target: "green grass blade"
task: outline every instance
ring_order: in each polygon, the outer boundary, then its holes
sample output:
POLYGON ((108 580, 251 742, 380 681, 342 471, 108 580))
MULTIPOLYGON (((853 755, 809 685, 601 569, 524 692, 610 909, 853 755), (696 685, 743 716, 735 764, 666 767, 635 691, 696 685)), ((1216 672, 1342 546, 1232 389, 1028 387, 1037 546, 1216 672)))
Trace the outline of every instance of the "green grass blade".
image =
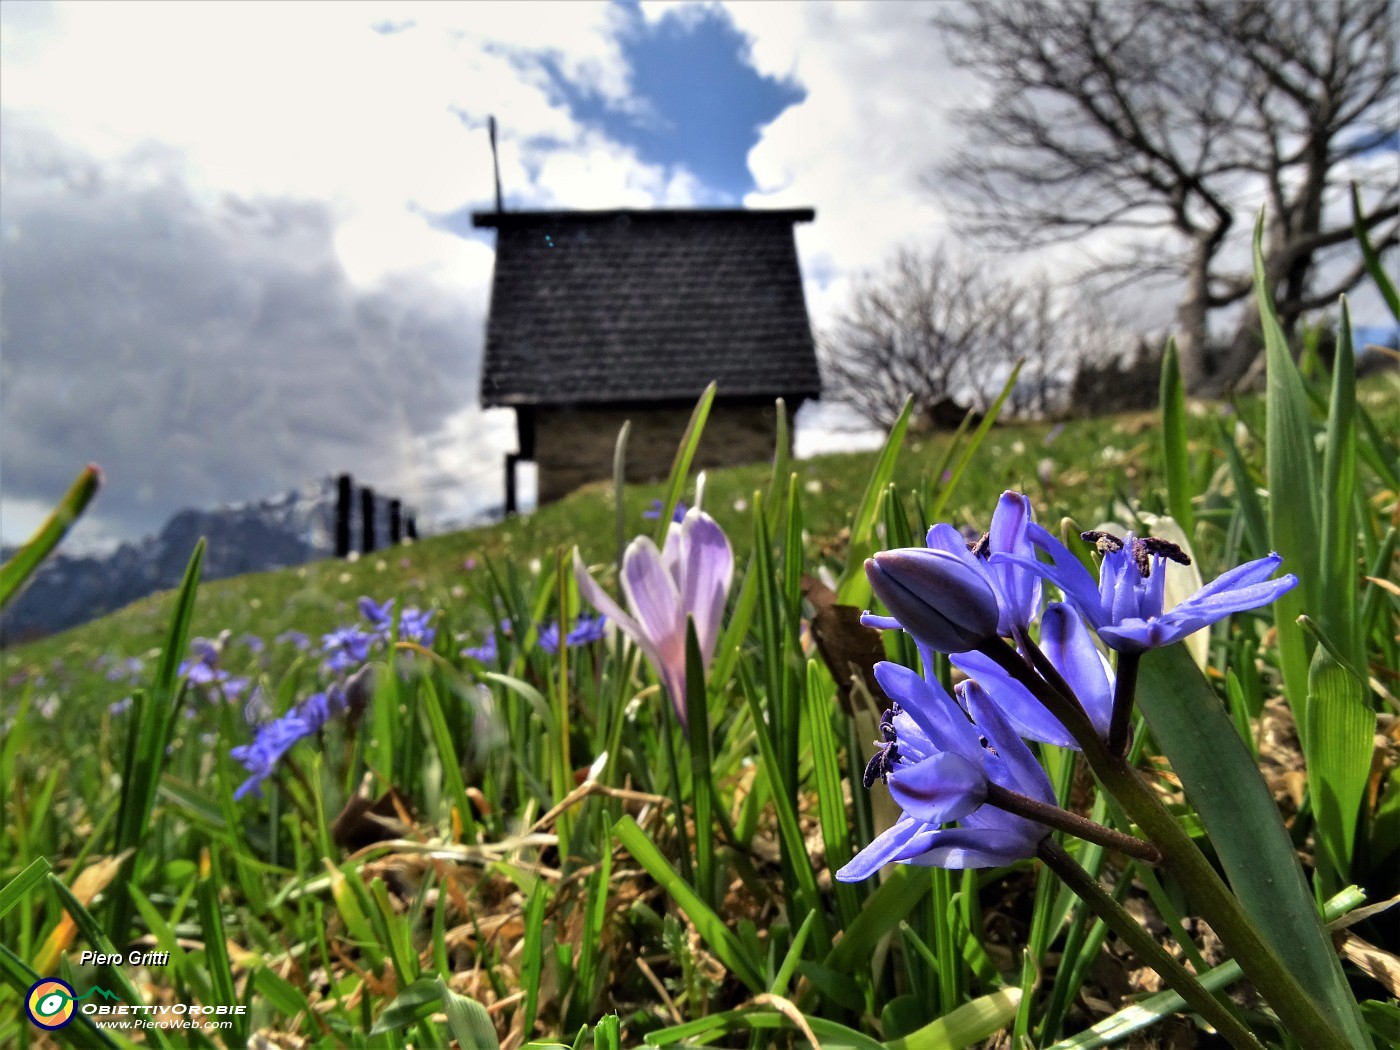
MULTIPOLYGON (((222 915, 218 898, 218 885, 210 875, 200 879, 197 894, 197 905, 204 946, 204 969, 210 978, 215 1004, 236 1004, 235 981, 228 951, 222 915)), ((247 1042, 246 1017, 233 1017, 235 1035, 239 1041, 247 1042)))
POLYGON ((1358 817, 1371 770, 1377 717, 1366 701, 1366 688, 1354 673, 1339 663, 1326 647, 1320 645, 1315 651, 1310 669, 1308 713, 1311 724, 1306 735, 1308 780, 1318 835, 1333 876, 1324 885, 1344 883, 1350 874, 1358 817))
POLYGON ((1271 547, 1283 556, 1285 570, 1297 572, 1301 585, 1274 602, 1275 622, 1287 695, 1301 728, 1306 720, 1305 710, 1309 653, 1306 640, 1295 620, 1304 610, 1318 608, 1317 558, 1320 548, 1319 489, 1308 396, 1282 330, 1267 281, 1262 250, 1264 216, 1261 211, 1254 233, 1254 280, 1263 329, 1267 369, 1266 399, 1267 419, 1266 445, 1271 547))
POLYGON ((666 484, 662 512, 658 518, 656 538, 659 545, 664 541, 682 492, 717 391, 717 383, 712 381, 702 394, 696 405, 680 443, 666 484))
POLYGON ((904 865, 896 865, 866 902, 859 916, 845 931, 843 937, 824 959, 823 966, 837 972, 851 972, 872 956, 880 940, 897 927, 932 889, 927 870, 904 865))
POLYGON ((1222 424, 1220 441, 1225 453, 1234 485, 1236 510, 1241 516, 1252 557, 1263 557, 1271 550, 1266 515, 1255 484, 1238 446, 1233 437, 1222 424))
POLYGON ((101 470, 93 463, 84 468, 44 522, 29 540, 0 569, 0 610, 8 605, 22 590, 24 585, 43 561, 58 545, 68 531, 85 510, 100 489, 103 477, 101 470))
MULTIPOLYGON (((837 761, 838 746, 831 722, 836 709, 834 684, 818 662, 810 661, 808 669, 805 693, 820 824, 828 868, 834 873, 851 859, 848 818, 840 771, 837 761)), ((836 881, 833 888, 842 928, 848 927, 860 913, 860 899, 856 887, 849 883, 836 881)))
MULTIPOLYGON (((124 957, 105 935, 93 916, 56 874, 51 873, 47 876, 50 887, 58 897, 63 908, 72 919, 78 931, 94 950, 109 957, 124 957)), ((123 966, 104 964, 97 969, 126 1003, 141 1004, 145 1001, 128 977, 123 966)), ((161 1047, 170 1046, 171 1042, 162 1029, 153 1029, 148 1032, 161 1047)), ((231 1005, 235 1000, 229 999, 231 1005)))
POLYGON ((1360 246, 1366 268, 1395 319, 1400 321, 1400 294, 1370 240, 1365 224, 1357 184, 1351 183, 1351 195, 1353 215, 1353 228, 1360 246))
POLYGON ((150 832, 149 821, 158 791, 167 748, 177 721, 182 695, 177 673, 188 644, 206 542, 202 537, 196 544, 184 574, 150 694, 137 708, 136 720, 129 730, 114 853, 132 850, 114 881, 108 930, 112 940, 125 943, 132 906, 126 886, 136 866, 141 845, 150 832))
MULTIPOLYGON (((647 1046, 662 1046, 678 1044, 685 1046, 700 1046, 725 1034, 757 1030, 793 1030, 793 1023, 784 1014, 763 1010, 733 1010, 719 1013, 680 1025, 647 1033, 647 1046)), ((823 1047, 833 1050, 885 1050, 885 1045, 872 1038, 838 1023, 813 1016, 805 1016, 805 1020, 823 1047)), ((765 1040, 758 1045, 769 1045, 765 1040)))
POLYGON ((686 631, 686 668, 687 728, 689 740, 692 802, 695 824, 696 872, 699 894, 709 907, 715 907, 714 796, 710 724, 704 667, 693 617, 688 616, 686 631))
POLYGON ((864 560, 873 550, 873 537, 882 495, 893 476, 899 453, 902 448, 912 412, 912 397, 907 399, 899 416, 891 428, 880 453, 852 522, 846 566, 837 588, 839 603, 860 606, 867 604, 869 599, 869 585, 864 572, 864 560))
POLYGON ((774 465, 766 502, 773 517, 770 526, 776 522, 776 517, 781 511, 781 504, 787 489, 791 458, 791 438, 785 399, 779 398, 775 400, 776 424, 776 436, 774 465))
POLYGON ((467 797, 460 760, 453 742, 439 696, 430 677, 425 675, 421 680, 419 698, 428 721, 434 746, 438 753, 440 766, 447 784, 453 807, 457 813, 463 830, 463 840, 470 843, 476 841, 475 824, 472 809, 467 797))
POLYGON ((544 949, 544 928, 545 910, 549 895, 548 885, 540 879, 531 889, 526 905, 524 919, 524 949, 521 966, 521 983, 525 992, 523 1032, 528 1039, 533 1033, 538 1008, 544 949))
POLYGON ((1182 379, 1175 340, 1169 339, 1163 356, 1160 381, 1160 404, 1162 419, 1162 454, 1167 486, 1167 503, 1171 514, 1189 538, 1194 535, 1194 517, 1191 500, 1192 492, 1187 436, 1184 383, 1182 379))
POLYGON ((1333 367, 1333 379, 1327 424, 1321 496, 1321 584, 1317 617, 1324 632, 1338 645, 1354 667, 1364 662, 1355 623, 1358 601, 1358 575, 1356 531, 1354 514, 1357 466, 1355 363, 1350 331, 1351 325, 1349 308, 1343 296, 1338 344, 1333 367))
POLYGON ((615 443, 613 466, 613 491, 615 506, 616 570, 620 579, 625 551, 628 541, 628 527, 625 495, 626 477, 625 469, 628 440, 630 435, 631 421, 627 420, 620 429, 615 443))
POLYGON ((886 1050, 960 1050, 987 1039, 1012 1022, 1020 1004, 1022 993, 1020 987, 1009 987, 963 1004, 922 1028, 902 1038, 885 1043, 886 1050))
MULTIPOLYGON (((1184 1009, 1187 1004, 1175 991, 1167 990, 1150 996, 1119 1011, 1074 1036, 1055 1043, 1047 1050, 1094 1050, 1111 1045, 1184 1009)), ((1242 971, 1237 961, 1229 960, 1199 975, 1198 980, 1208 991, 1218 992, 1242 978, 1242 971)), ((1324 918, 1330 923, 1364 901, 1364 897, 1352 888, 1330 899, 1324 907, 1324 918)))
POLYGON ((452 991, 443 977, 438 975, 436 983, 446 1016, 449 1030, 462 1048, 471 1047, 481 1050, 499 1050, 499 1042, 495 1027, 484 1006, 475 1000, 452 991))
POLYGON ((1355 1004, 1329 938, 1325 934, 1291 839, 1268 788, 1220 702, 1182 644, 1147 652, 1140 665, 1138 704, 1208 832, 1232 888, 1250 919, 1303 987, 1313 993, 1328 1019, 1357 1046, 1364 1046, 1355 1004))
MULTIPOLYGON (((767 724, 758 697, 758 690, 745 666, 740 665, 741 686, 754 723, 762 768, 771 785, 771 797, 777 819, 779 843, 795 883, 795 896, 800 905, 817 916, 815 935, 817 947, 824 950, 832 942, 825 916, 825 899, 819 889, 794 802, 781 770, 778 750, 772 727, 767 724)), ((797 733, 797 726, 792 726, 790 732, 797 733)))
POLYGON ((52 869, 46 858, 40 857, 33 861, 0 890, 0 919, 4 916, 33 890, 45 882, 45 877, 52 869))
POLYGON ((754 993, 765 991, 759 969, 749 958, 739 939, 670 866, 661 852, 630 816, 625 816, 613 826, 613 833, 631 854, 687 915, 701 936, 720 961, 754 993))
POLYGON ((930 516, 933 521, 941 520, 943 512, 964 473, 980 448, 987 435, 999 416, 1015 386, 1024 362, 1024 357, 1016 363, 998 395, 961 451, 952 468, 948 482, 938 488, 938 494, 930 510, 930 516))

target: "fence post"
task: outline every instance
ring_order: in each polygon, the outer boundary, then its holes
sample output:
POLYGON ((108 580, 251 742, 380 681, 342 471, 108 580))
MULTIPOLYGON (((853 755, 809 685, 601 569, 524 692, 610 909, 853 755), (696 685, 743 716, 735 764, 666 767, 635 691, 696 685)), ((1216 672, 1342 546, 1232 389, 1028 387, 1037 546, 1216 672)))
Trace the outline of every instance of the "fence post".
POLYGON ((340 474, 337 480, 337 495, 335 529, 335 554, 337 558, 345 558, 351 551, 351 505, 353 497, 353 486, 351 474, 340 474))
POLYGON ((400 499, 390 499, 388 508, 389 520, 389 541, 391 546, 397 546, 402 540, 402 508, 400 499))
POLYGON ((519 457, 518 453, 505 453, 505 515, 510 516, 517 514, 517 504, 516 465, 519 457))
POLYGON ((418 539, 418 533, 416 527, 416 516, 410 512, 406 519, 405 528, 405 532, 407 539, 415 541, 418 539))
POLYGON ((376 549, 375 520, 375 499, 373 489, 366 486, 360 490, 362 524, 361 551, 364 555, 370 553, 376 549))

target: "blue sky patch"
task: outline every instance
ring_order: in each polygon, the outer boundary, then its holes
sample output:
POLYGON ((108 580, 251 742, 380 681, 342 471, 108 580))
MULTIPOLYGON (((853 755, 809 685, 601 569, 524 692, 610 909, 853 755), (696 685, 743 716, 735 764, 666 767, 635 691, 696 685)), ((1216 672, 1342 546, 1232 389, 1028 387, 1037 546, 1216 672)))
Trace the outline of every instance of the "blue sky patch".
POLYGON ((631 70, 635 108, 624 111, 568 82, 555 67, 548 66, 557 91, 579 121, 599 128, 612 139, 633 148, 643 162, 688 169, 709 189, 707 204, 740 205, 745 194, 756 188, 746 162, 748 151, 758 140, 760 128, 790 106, 802 101, 806 93, 797 85, 759 75, 743 59, 747 41, 720 11, 705 10, 684 18, 672 15, 648 26, 635 3, 625 3, 628 25, 619 42, 631 70))

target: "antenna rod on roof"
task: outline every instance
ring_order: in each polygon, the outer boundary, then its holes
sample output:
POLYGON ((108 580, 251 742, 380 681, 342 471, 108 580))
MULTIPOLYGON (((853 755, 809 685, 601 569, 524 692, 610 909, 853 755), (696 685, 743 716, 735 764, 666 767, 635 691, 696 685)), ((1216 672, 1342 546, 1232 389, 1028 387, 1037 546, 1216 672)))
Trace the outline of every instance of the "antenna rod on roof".
POLYGON ((488 128, 492 152, 495 188, 496 213, 501 213, 503 209, 502 192, 497 147, 496 124, 495 116, 488 116, 488 128))

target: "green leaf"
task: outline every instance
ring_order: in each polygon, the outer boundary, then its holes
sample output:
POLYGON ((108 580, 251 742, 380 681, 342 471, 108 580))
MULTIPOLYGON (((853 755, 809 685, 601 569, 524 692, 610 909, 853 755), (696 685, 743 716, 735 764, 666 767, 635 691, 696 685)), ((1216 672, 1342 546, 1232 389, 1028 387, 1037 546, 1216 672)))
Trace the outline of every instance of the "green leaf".
POLYGON ((1354 509, 1357 474, 1357 455, 1355 367, 1349 309, 1344 296, 1341 301, 1341 322, 1335 359, 1326 434, 1321 495, 1321 526, 1320 591, 1316 618, 1325 633, 1341 650, 1353 666, 1365 663, 1356 629, 1359 572, 1354 509))
MULTIPOLYGON (((1187 1004, 1177 992, 1167 989, 1122 1009, 1082 1032, 1053 1044, 1048 1050, 1094 1050, 1111 1045, 1184 1009, 1187 1004)), ((1215 992, 1230 986, 1242 977, 1243 971, 1235 960, 1229 960, 1199 975, 1198 980, 1208 991, 1215 992)), ((1364 898, 1353 888, 1329 900, 1324 908, 1324 917, 1330 922, 1356 906, 1364 898)))
POLYGON ((704 666, 693 617, 686 617, 685 665, 688 739, 690 752, 692 804, 694 813, 696 853, 696 874, 700 897, 711 907, 715 906, 714 794, 709 715, 704 666))
POLYGON ((1360 245, 1366 269, 1376 284, 1392 315, 1396 320, 1400 320, 1400 295, 1392 279, 1385 269, 1381 259, 1370 241, 1361 206, 1358 186, 1352 182, 1351 195, 1353 215, 1353 229, 1360 245))
POLYGON ((1306 609, 1316 609, 1319 583, 1315 569, 1320 548, 1319 489, 1308 396, 1282 330, 1267 281, 1262 250, 1264 217, 1261 211, 1254 233, 1254 278, 1264 336, 1267 371, 1266 398, 1267 420, 1266 442, 1271 546, 1283 556, 1285 569, 1298 573, 1301 585, 1278 599, 1273 606, 1287 696, 1303 733, 1309 655, 1307 642, 1295 619, 1306 609))
POLYGON ((1305 990, 1310 990, 1330 1021, 1358 1047, 1363 1046, 1355 1005, 1330 939, 1326 936, 1288 832, 1262 776, 1217 697, 1182 643, 1145 653, 1140 665, 1137 702, 1207 831, 1234 892, 1250 919, 1305 990))
POLYGON ((159 787, 166 754, 178 717, 183 697, 178 678, 179 665, 187 649, 206 542, 202 537, 195 545, 184 575, 150 695, 138 694, 126 747, 114 853, 132 850, 114 881, 108 931, 113 941, 126 942, 132 907, 126 886, 135 869, 141 846, 150 834, 150 818, 159 787))
POLYGON ((867 901, 859 916, 846 930, 841 940, 826 956, 823 965, 838 972, 853 973, 855 968, 871 958, 880 940, 899 925, 931 890, 931 883, 926 870, 899 864, 888 872, 884 880, 867 901))
POLYGON ((98 492, 103 478, 100 468, 90 463, 80 473, 48 517, 30 539, 0 569, 0 610, 21 594, 24 585, 43 561, 58 545, 98 492))
POLYGON ((699 399, 679 445, 666 485, 662 511, 658 518, 656 538, 659 545, 663 542, 669 528, 692 462, 717 391, 717 382, 711 382, 699 399))
POLYGON ((1372 766, 1376 715, 1366 702, 1366 687, 1323 646, 1317 647, 1310 667, 1308 714, 1311 723, 1305 737, 1309 745, 1306 754, 1309 786, 1318 834, 1337 880, 1344 881, 1350 873, 1358 816, 1372 766))
MULTIPOLYGON (((755 1030, 795 1029, 791 1021, 782 1014, 765 1010, 734 1010, 715 1014, 684 1024, 651 1032, 646 1035, 647 1045, 663 1046, 679 1043, 690 1046, 699 1045, 728 1033, 755 1030)), ((825 1050, 839 1050, 846 1047, 852 1050, 885 1050, 885 1045, 872 1038, 840 1024, 817 1017, 804 1015, 805 1020, 825 1050)))
POLYGON ((886 1050, 959 1050, 985 1040, 1011 1023, 1015 1016, 1023 994, 1019 987, 1009 987, 963 1004, 927 1025, 904 1037, 885 1043, 886 1050))
POLYGON ((437 978, 422 977, 412 982, 386 1006, 369 1033, 371 1037, 403 1029, 429 1018, 442 1007, 442 995, 437 978))
POLYGON ((615 508, 616 568, 620 579, 624 555, 627 544, 628 528, 625 497, 626 475, 625 468, 627 447, 632 421, 626 420, 620 429, 615 443, 613 467, 613 493, 615 508))
POLYGON ((1167 486, 1167 500, 1170 513, 1189 538, 1194 535, 1194 515, 1191 501, 1192 493, 1188 450, 1184 386, 1179 366, 1177 350, 1174 339, 1169 339, 1163 356, 1160 383, 1160 397, 1162 420, 1162 450, 1167 486))
POLYGON ((33 890, 45 882, 45 877, 52 869, 46 858, 40 857, 33 861, 0 890, 0 919, 4 916, 33 890))
POLYGON ((863 567, 865 558, 873 551, 872 539, 882 495, 892 477, 911 417, 913 401, 911 396, 906 401, 902 410, 890 431, 880 453, 852 523, 845 570, 837 586, 838 603, 862 606, 868 603, 870 591, 863 567))
POLYGON ((452 991, 442 976, 437 976, 436 982, 446 1016, 449 1029, 461 1048, 472 1047, 481 1050, 499 1050, 499 1042, 495 1027, 488 1012, 482 1004, 471 998, 452 991))
MULTIPOLYGON (((78 930, 94 950, 103 955, 120 957, 118 950, 104 934, 93 916, 56 874, 50 872, 47 877, 51 889, 56 893, 63 908, 72 919, 78 930)), ((130 980, 122 966, 105 964, 98 969, 126 1003, 141 1004, 145 1001, 130 980)), ((162 1029, 150 1029, 148 1034, 159 1046, 168 1047, 172 1043, 162 1029)))
POLYGON ((748 957, 740 941, 719 916, 712 911, 671 867, 661 852, 630 816, 624 816, 613 827, 613 833, 621 843, 688 916, 700 935, 721 962, 754 993, 765 991, 759 970, 748 957))
POLYGON ((952 468, 949 481, 940 487, 938 496, 929 512, 933 521, 941 520, 943 510, 965 471, 998 418, 1017 381, 1020 372, 1025 362, 1023 357, 1015 365, 995 400, 960 453, 952 468))

